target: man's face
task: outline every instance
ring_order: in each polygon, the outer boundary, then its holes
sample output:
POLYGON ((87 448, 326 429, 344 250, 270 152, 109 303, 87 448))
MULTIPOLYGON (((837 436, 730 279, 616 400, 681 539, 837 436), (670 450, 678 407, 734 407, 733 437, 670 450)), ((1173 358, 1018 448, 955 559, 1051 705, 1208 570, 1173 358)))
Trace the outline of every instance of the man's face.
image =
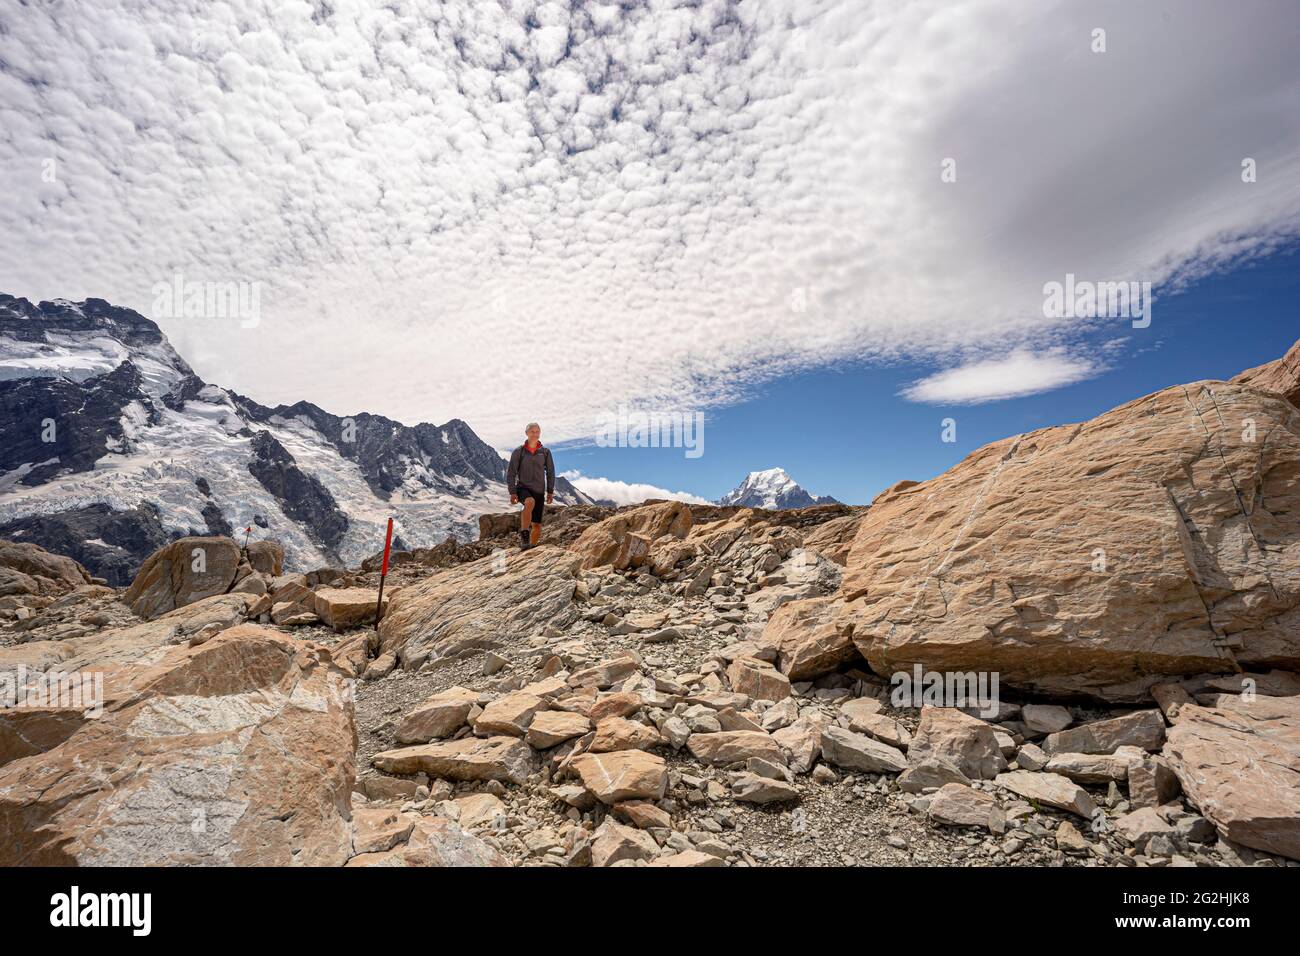
POLYGON ((540 439, 540 427, 535 426, 526 430, 526 436, 530 444, 537 444, 540 439))

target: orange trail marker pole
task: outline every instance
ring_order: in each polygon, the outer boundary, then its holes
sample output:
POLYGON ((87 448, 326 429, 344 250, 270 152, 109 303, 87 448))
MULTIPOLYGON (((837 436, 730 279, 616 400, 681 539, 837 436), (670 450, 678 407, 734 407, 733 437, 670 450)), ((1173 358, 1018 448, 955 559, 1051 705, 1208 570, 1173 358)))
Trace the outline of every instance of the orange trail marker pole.
POLYGON ((381 577, 379 585, 376 613, 375 631, 378 631, 382 609, 382 599, 386 575, 388 571, 393 527, 393 520, 390 516, 387 522, 387 529, 381 569, 381 577))

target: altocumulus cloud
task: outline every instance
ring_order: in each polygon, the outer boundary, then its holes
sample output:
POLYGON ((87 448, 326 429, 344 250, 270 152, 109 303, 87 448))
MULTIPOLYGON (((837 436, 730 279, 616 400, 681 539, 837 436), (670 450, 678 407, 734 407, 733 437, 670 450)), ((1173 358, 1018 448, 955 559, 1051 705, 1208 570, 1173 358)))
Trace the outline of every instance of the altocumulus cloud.
POLYGON ((1150 280, 1167 288, 1295 237, 1300 216, 1300 82, 1292 35, 1269 0, 1063 3, 1010 0, 771 0, 652 5, 333 0, 219 3, 48 0, 0 8, 0 286, 27 297, 101 297, 151 313, 153 286, 172 279, 261 282, 261 324, 159 318, 202 376, 269 403, 309 398, 340 414, 368 409, 408 421, 465 418, 494 445, 516 441, 520 421, 541 420, 551 441, 590 435, 597 412, 625 403, 695 410, 734 400, 765 379, 826 362, 915 358, 940 364, 1025 346, 1045 355, 1095 331, 1087 322, 1042 316, 1042 285, 1069 272, 1095 280, 1150 280), (1241 182, 1242 158, 1257 161, 1258 182, 1241 182), (1090 52, 1095 27, 1107 29, 1107 53, 1090 52), (956 160, 957 181, 941 183, 941 163, 956 160))

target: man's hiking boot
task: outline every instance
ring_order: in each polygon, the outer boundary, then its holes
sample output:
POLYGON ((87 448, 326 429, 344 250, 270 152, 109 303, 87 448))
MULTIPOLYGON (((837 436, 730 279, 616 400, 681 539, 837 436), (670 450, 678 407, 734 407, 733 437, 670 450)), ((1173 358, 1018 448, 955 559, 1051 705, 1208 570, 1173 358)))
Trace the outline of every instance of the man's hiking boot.
POLYGON ((521 530, 519 533, 521 550, 527 550, 531 547, 530 532, 521 530))

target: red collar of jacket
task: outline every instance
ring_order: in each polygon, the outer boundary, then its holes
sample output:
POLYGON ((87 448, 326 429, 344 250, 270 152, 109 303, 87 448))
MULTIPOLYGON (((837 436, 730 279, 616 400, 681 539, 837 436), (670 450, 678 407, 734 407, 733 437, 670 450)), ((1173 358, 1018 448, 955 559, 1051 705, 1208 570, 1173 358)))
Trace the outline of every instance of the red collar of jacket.
POLYGON ((526 451, 533 454, 539 453, 540 451, 544 450, 544 446, 539 442, 536 448, 532 449, 529 448, 526 441, 522 447, 526 451))

